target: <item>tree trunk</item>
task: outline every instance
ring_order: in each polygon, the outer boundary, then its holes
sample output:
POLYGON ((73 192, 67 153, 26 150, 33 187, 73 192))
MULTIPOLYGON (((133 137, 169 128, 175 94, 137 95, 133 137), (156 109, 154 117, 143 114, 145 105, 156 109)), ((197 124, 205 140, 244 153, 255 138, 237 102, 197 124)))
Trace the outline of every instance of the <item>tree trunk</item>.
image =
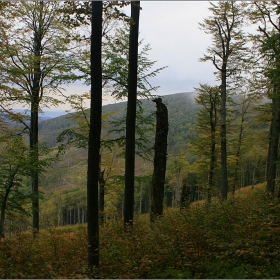
POLYGON ((226 99, 227 95, 226 84, 226 63, 224 63, 224 66, 222 71, 221 72, 221 125, 221 176, 221 182, 220 191, 221 199, 227 199, 228 191, 228 186, 227 165, 227 139, 226 135, 227 131, 226 124, 226 99))
POLYGON ((232 195, 234 195, 237 187, 238 178, 239 164, 240 160, 241 148, 242 143, 244 126, 245 116, 246 112, 248 108, 248 104, 246 105, 242 104, 242 111, 240 127, 239 132, 237 148, 236 155, 235 167, 233 183, 232 191, 232 195))
POLYGON ((59 227, 61 224, 61 210, 62 206, 59 202, 58 207, 58 211, 57 209, 58 213, 57 211, 58 215, 58 219, 57 224, 59 227))
POLYGON ((90 119, 89 139, 88 148, 88 163, 87 186, 87 207, 88 213, 87 217, 88 221, 88 265, 91 270, 93 266, 99 266, 99 222, 98 199, 98 185, 99 163, 101 128, 102 104, 102 72, 101 57, 102 35, 102 1, 92 1, 92 23, 91 46, 91 96, 90 119))
MULTIPOLYGON (((275 189, 276 169, 276 162, 278 158, 278 146, 279 142, 280 122, 280 102, 279 97, 276 97, 272 99, 272 119, 270 127, 269 138, 269 144, 268 153, 267 166, 266 175, 267 185, 266 190, 268 194, 274 194, 275 189)), ((275 87, 275 91, 277 90, 275 87)))
MULTIPOLYGON (((7 205, 8 198, 11 190, 14 184, 15 177, 17 173, 18 169, 18 166, 10 175, 8 183, 6 189, 4 197, 2 203, 1 208, 0 225, 0 239, 4 237, 4 229, 5 217, 5 213, 7 205)), ((10 167, 10 171, 12 171, 11 169, 11 165, 10 167)))
POLYGON ((174 207, 177 207, 179 205, 180 199, 180 171, 181 171, 179 167, 177 174, 176 175, 176 183, 174 193, 174 207))
POLYGON ((173 191, 172 191, 170 186, 168 185, 167 184, 165 188, 166 190, 166 206, 168 207, 172 207, 173 193, 173 191))
POLYGON ((4 237, 4 228, 5 218, 5 214, 7 203, 8 197, 10 192, 10 188, 7 188, 3 199, 1 209, 0 226, 0 239, 4 237))
POLYGON ((189 185, 186 183, 183 184, 181 199, 180 204, 180 208, 181 210, 185 209, 189 207, 191 202, 191 189, 190 185, 189 185))
POLYGON ((216 153, 215 133, 215 128, 211 126, 211 148, 210 161, 210 165, 208 181, 207 194, 207 204, 210 204, 211 202, 213 186, 214 178, 214 172, 216 161, 216 157, 215 153, 216 153))
POLYGON ((33 68, 34 73, 33 78, 31 92, 31 105, 30 136, 30 144, 31 154, 34 166, 31 170, 31 176, 32 198, 32 215, 33 219, 32 226, 35 235, 39 230, 39 175, 37 165, 39 159, 38 146, 38 140, 39 130, 38 119, 40 98, 41 86, 42 71, 41 68, 41 54, 43 34, 42 33, 42 23, 43 19, 42 11, 44 3, 40 0, 40 11, 38 23, 38 28, 34 32, 34 69, 33 68))
POLYGON ((78 204, 77 215, 77 220, 78 224, 82 223, 80 221, 80 207, 78 204))
POLYGON ((216 163, 216 136, 217 116, 217 109, 216 105, 217 101, 217 95, 212 95, 212 91, 211 89, 210 96, 210 103, 211 101, 210 108, 210 121, 211 137, 210 164, 208 181, 207 192, 207 204, 211 204, 212 193, 214 182, 214 171, 216 163))
MULTIPOLYGON (((33 167, 36 167, 31 170, 31 176, 32 198, 32 212, 33 222, 32 224, 34 232, 38 232, 39 230, 39 175, 36 166, 33 167)), ((31 105, 31 125, 30 140, 30 144, 32 160, 35 164, 34 163, 35 166, 37 161, 38 163, 38 102, 33 101, 31 105)), ((36 97, 33 99, 37 99, 36 97)))
POLYGON ((99 214, 100 224, 103 224, 104 222, 104 207, 105 203, 104 199, 105 193, 105 183, 104 176, 105 168, 102 172, 99 166, 99 214))
POLYGON ((157 110, 156 115, 157 119, 156 126, 156 132, 154 150, 155 150, 154 161, 154 170, 152 179, 151 198, 151 210, 150 219, 152 223, 159 216, 163 216, 163 200, 164 196, 165 176, 166 171, 167 151, 167 146, 168 124, 168 112, 166 106, 162 102, 161 97, 152 101, 156 102, 157 110))
POLYGON ((131 21, 129 41, 129 54, 128 77, 128 100, 127 104, 126 127, 126 136, 125 159, 125 182, 124 205, 124 224, 126 227, 128 225, 133 226, 134 201, 134 194, 135 150, 135 136, 136 114, 137 90, 137 74, 138 52, 138 45, 139 23, 140 5, 140 1, 131 1, 131 21))
POLYGON ((140 190, 139 205, 139 214, 142 214, 142 191, 143 187, 142 186, 143 184, 141 180, 140 185, 140 190))
POLYGON ((252 174, 252 187, 251 187, 253 191, 254 187, 254 186, 256 182, 255 181, 255 176, 256 166, 254 163, 252 174))

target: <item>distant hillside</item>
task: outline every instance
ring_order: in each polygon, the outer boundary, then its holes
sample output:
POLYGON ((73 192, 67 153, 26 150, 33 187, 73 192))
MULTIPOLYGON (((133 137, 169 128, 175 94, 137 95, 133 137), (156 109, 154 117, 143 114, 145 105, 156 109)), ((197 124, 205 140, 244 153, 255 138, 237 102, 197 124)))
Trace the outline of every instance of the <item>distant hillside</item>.
MULTIPOLYGON (((39 121, 42 121, 51 119, 62 115, 66 115, 67 113, 63 110, 45 110, 44 112, 39 114, 39 121)), ((25 113, 26 111, 26 110, 22 109, 14 109, 13 111, 16 113, 25 113)), ((27 110, 27 113, 29 115, 30 113, 31 112, 27 110)))
MULTIPOLYGON (((169 152, 176 154, 180 148, 185 148, 186 143, 190 140, 194 139, 195 135, 195 123, 196 113, 200 107, 195 102, 193 97, 195 93, 191 92, 187 92, 185 93, 180 93, 168 95, 162 97, 163 101, 167 106, 169 114, 169 127, 168 146, 169 152)), ((39 128, 40 132, 40 141, 46 142, 50 146, 55 146, 57 136, 64 130, 68 128, 73 128, 75 125, 69 114, 65 115, 40 122, 39 128)), ((125 115, 126 105, 127 102, 120 102, 120 103, 105 105, 103 107, 103 115, 114 111, 115 113, 110 120, 119 120, 125 115)), ((151 100, 145 99, 141 100, 146 113, 149 114, 156 110, 155 103, 151 100)))

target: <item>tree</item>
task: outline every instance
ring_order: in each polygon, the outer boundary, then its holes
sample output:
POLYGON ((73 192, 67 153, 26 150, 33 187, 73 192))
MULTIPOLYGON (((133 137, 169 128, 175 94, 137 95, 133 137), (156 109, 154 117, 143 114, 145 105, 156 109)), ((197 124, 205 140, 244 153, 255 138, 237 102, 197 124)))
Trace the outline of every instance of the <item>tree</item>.
POLYGON ((169 183, 171 186, 172 184, 174 189, 173 194, 174 194, 173 199, 173 204, 174 206, 178 206, 181 200, 180 198, 181 190, 181 186, 182 180, 184 180, 187 176, 187 168, 189 165, 189 163, 186 158, 186 152, 181 149, 180 149, 179 153, 175 156, 170 156, 167 163, 168 166, 167 171, 167 176, 169 179, 169 183))
POLYGON ((221 115, 220 131, 221 135, 221 180, 220 193, 221 199, 227 199, 228 189, 227 152, 227 136, 226 101, 228 93, 228 77, 234 74, 242 72, 242 58, 244 55, 246 48, 244 47, 245 43, 244 37, 241 28, 243 23, 244 15, 242 8, 243 4, 235 1, 219 1, 216 5, 213 1, 209 10, 214 14, 200 24, 200 27, 208 34, 212 35, 213 46, 207 49, 207 53, 200 61, 211 61, 217 70, 216 75, 220 81, 221 103, 220 109, 221 115))
POLYGON ((162 102, 162 98, 158 98, 153 100, 156 104, 157 108, 157 119, 155 140, 154 151, 155 149, 154 160, 154 170, 152 179, 151 200, 151 208, 150 219, 152 223, 158 217, 163 215, 163 200, 164 196, 165 176, 166 171, 167 151, 167 146, 168 124, 168 112, 166 106, 162 102))
MULTIPOLYGON (((27 185, 24 184, 24 178, 30 176, 30 167, 36 168, 39 174, 43 172, 46 167, 50 165, 53 160, 49 158, 41 159, 37 162, 35 162, 36 158, 31 157, 29 150, 25 143, 25 140, 21 132, 17 130, 9 130, 3 131, 2 129, 0 139, 0 149, 1 153, 0 168, 0 203, 1 207, 0 224, 0 238, 4 236, 4 229, 6 213, 19 212, 28 215, 28 212, 25 208, 26 203, 30 198, 30 193, 27 189, 27 185)), ((46 155, 48 151, 45 149, 41 153, 46 155)))
POLYGON ((1 138, 1 173, 0 190, 1 206, 0 229, 0 238, 4 237, 4 228, 6 211, 8 205, 8 210, 12 210, 17 209, 22 212, 24 212, 22 205, 27 197, 20 189, 22 187, 20 177, 28 174, 27 163, 27 154, 27 150, 23 143, 23 139, 20 134, 19 136, 5 133, 1 138))
POLYGON ((129 46, 129 54, 128 77, 128 100, 127 104, 126 127, 126 138, 125 161, 125 182, 124 205, 124 224, 132 226, 133 224, 134 200, 134 183, 135 161, 135 131, 136 113, 137 91, 137 73, 138 51, 139 20, 140 8, 140 1, 131 1, 131 16, 129 46))
MULTIPOLYGON (((21 124, 25 126, 29 133, 29 138, 30 152, 36 163, 39 157, 38 143, 38 116, 39 112, 44 106, 57 105, 59 101, 53 95, 60 92, 60 85, 68 79, 70 75, 71 69, 69 61, 71 56, 70 47, 70 39, 71 33, 66 27, 61 24, 60 2, 46 2, 37 0, 33 2, 16 2, 9 6, 9 9, 4 9, 1 15, 1 20, 5 22, 13 18, 10 22, 10 28, 1 34, 1 50, 0 56, 5 58, 0 62, 0 70, 5 83, 2 83, 2 96, 1 100, 2 108, 6 108, 17 102, 30 109, 30 122, 26 122, 23 117, 17 119, 21 124)), ((39 198, 38 187, 39 181, 38 168, 32 164, 31 174, 33 226, 34 231, 39 231, 39 198)))
POLYGON ((237 138, 237 145, 235 155, 234 172, 232 188, 231 193, 232 191, 232 195, 234 195, 237 188, 238 180, 238 174, 240 166, 241 157, 242 153, 245 135, 246 122, 249 114, 250 106, 252 106, 254 102, 254 96, 248 96, 245 92, 243 96, 240 93, 241 105, 240 112, 239 114, 240 118, 237 129, 238 129, 237 138))
POLYGON ((88 264, 89 268, 99 265, 99 222, 98 199, 98 187, 99 165, 100 144, 102 116, 102 66, 101 62, 102 42, 102 1, 92 1, 92 23, 91 46, 91 95, 90 118, 90 123, 88 149, 88 163, 87 186, 87 200, 88 222, 88 264))
POLYGON ((268 2, 262 1, 258 2, 253 0, 249 14, 251 21, 263 25, 258 27, 259 34, 252 36, 252 40, 255 45, 258 52, 258 56, 261 62, 258 66, 258 70, 263 74, 264 81, 261 82, 265 85, 268 98, 271 99, 271 118, 269 134, 269 145, 268 150, 266 175, 267 187, 266 189, 268 194, 274 194, 278 155, 279 136, 280 126, 280 81, 279 77, 280 71, 280 27, 279 22, 280 4, 276 1, 268 2))
POLYGON ((197 146, 198 144, 197 152, 201 155, 207 158, 207 162, 209 162, 209 170, 207 186, 207 203, 211 203, 211 198, 214 187, 214 180, 215 170, 217 163, 217 156, 216 145, 218 140, 217 137, 217 128, 219 120, 220 94, 220 90, 218 86, 213 87, 206 85, 200 85, 200 88, 195 89, 198 91, 198 97, 194 100, 196 100, 197 104, 202 105, 202 109, 198 112, 197 121, 197 131, 199 136, 196 140, 197 146))

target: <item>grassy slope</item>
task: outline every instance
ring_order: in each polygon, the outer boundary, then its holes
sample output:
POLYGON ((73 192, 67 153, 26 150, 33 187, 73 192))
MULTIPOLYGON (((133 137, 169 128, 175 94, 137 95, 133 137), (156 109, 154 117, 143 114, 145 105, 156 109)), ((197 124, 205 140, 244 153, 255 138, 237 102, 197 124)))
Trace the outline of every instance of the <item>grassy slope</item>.
POLYGON ((277 198, 266 197, 264 193, 264 186, 260 186, 251 191, 247 190, 242 194, 223 203, 216 201, 207 209, 205 205, 197 205, 185 211, 181 211, 172 209, 165 212, 165 216, 150 227, 147 215, 138 217, 135 223, 133 232, 123 232, 122 220, 110 220, 100 231, 100 252, 101 260, 100 267, 88 275, 86 267, 86 227, 82 225, 46 229, 41 232, 36 240, 32 239, 31 233, 26 232, 14 235, 1 241, 0 246, 0 278, 98 278, 234 278, 279 278, 280 274, 279 262, 280 258, 280 221, 279 217, 280 205, 277 198))

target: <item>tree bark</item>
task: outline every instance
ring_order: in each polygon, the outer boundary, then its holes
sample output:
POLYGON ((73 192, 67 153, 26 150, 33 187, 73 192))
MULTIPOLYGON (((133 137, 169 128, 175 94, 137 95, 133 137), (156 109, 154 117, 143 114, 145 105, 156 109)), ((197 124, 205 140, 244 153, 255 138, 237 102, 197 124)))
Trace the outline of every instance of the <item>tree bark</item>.
POLYGON ((128 100, 127 104, 126 127, 126 136, 125 159, 125 182, 124 205, 124 225, 127 226, 128 225, 133 226, 134 202, 134 194, 135 160, 135 136, 136 114, 137 90, 137 80, 138 46, 139 23, 140 7, 140 1, 131 1, 131 17, 132 19, 130 28, 129 45, 129 54, 128 77, 128 100))
POLYGON ((102 103, 102 70, 101 57, 102 35, 102 1, 92 1, 92 22, 91 45, 91 96, 90 119, 89 139, 88 148, 88 163, 87 186, 87 206, 88 216, 87 214, 88 222, 88 265, 91 270, 93 266, 99 266, 99 222, 98 199, 98 186, 99 162, 101 129, 102 103))
POLYGON ((102 225, 104 222, 104 210, 105 202, 104 198, 105 194, 105 181, 104 176, 105 168, 102 172, 100 167, 99 166, 99 216, 100 224, 102 225))
POLYGON ((4 231, 5 215, 7 204, 8 199, 9 195, 14 183, 14 180, 16 173, 15 171, 11 176, 7 187, 5 193, 2 203, 1 208, 0 225, 0 239, 4 237, 4 231))
POLYGON ((211 137, 210 164, 208 181, 207 194, 207 204, 211 204, 212 193, 214 182, 214 173, 216 162, 216 136, 217 116, 217 109, 218 111, 217 104, 217 94, 213 93, 212 89, 210 89, 210 112, 209 110, 210 116, 210 121, 211 137))
POLYGON ((39 127, 38 120, 40 97, 40 92, 42 91, 41 80, 42 76, 41 63, 41 53, 43 36, 42 32, 43 28, 42 24, 43 22, 43 17, 42 12, 44 3, 41 1, 39 2, 40 8, 39 14, 38 27, 34 29, 34 68, 33 70, 34 72, 31 89, 31 97, 30 95, 31 105, 30 136, 30 143, 31 155, 34 165, 31 169, 31 176, 32 198, 32 215, 33 219, 32 224, 34 234, 39 231, 39 177, 38 168, 37 164, 39 159, 38 144, 39 127))
POLYGON ((32 225, 34 232, 35 233, 39 231, 39 177, 38 170, 36 167, 36 161, 37 163, 39 158, 38 151, 38 108, 39 104, 38 102, 38 98, 34 90, 34 95, 32 98, 33 100, 31 104, 31 115, 30 138, 30 143, 31 155, 34 165, 34 166, 31 170, 31 176, 32 198, 32 225))
POLYGON ((180 208, 181 210, 185 209, 189 207, 191 202, 191 186, 186 183, 183 184, 181 199, 180 204, 180 208))
MULTIPOLYGON (((280 131, 280 101, 278 96, 276 96, 276 97, 272 99, 272 119, 270 127, 269 138, 269 144, 268 153, 267 166, 266 177, 267 185, 266 190, 268 194, 274 194, 275 189, 276 169, 276 162, 278 158, 279 133, 280 131)), ((277 90, 275 86, 275 91, 277 90)), ((277 91, 275 94, 277 95, 277 91)))
MULTIPOLYGON (((221 72, 221 125, 221 176, 221 182, 220 191, 221 199, 227 199, 228 191, 228 185, 227 166, 227 138, 226 133, 227 135, 226 120, 226 99, 227 95, 226 82, 226 67, 227 63, 225 61, 223 64, 223 68, 221 72)), ((226 58, 223 59, 227 60, 226 58)))
POLYGON ((7 204, 8 199, 11 188, 7 188, 5 194, 5 195, 3 199, 1 209, 0 226, 0 239, 4 237, 4 230, 5 216, 7 204))
MULTIPOLYGON (((234 175, 232 191, 232 195, 234 195, 237 187, 238 177, 239 166, 241 150, 242 142, 243 138, 243 134, 245 118, 249 104, 249 103, 245 104, 243 103, 242 105, 241 120, 239 131, 238 142, 236 154, 235 168, 234 175)), ((246 100, 242 101, 245 102, 246 102, 246 100)))
POLYGON ((163 200, 164 196, 165 176, 166 171, 167 151, 167 146, 168 124, 168 111, 166 107, 162 102, 161 97, 152 101, 156 102, 157 110, 156 115, 157 119, 156 126, 156 132, 154 150, 155 150, 154 161, 154 168, 152 180, 151 197, 151 208, 150 221, 154 222, 156 218, 163 215, 163 200))

